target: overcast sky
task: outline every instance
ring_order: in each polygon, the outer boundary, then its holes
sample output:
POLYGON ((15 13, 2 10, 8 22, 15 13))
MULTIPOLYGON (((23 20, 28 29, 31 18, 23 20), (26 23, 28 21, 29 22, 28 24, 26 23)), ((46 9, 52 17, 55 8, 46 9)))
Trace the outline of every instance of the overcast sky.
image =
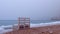
POLYGON ((59 16, 60 10, 60 0, 0 0, 0 20, 16 20, 19 16, 22 17, 29 17, 34 20, 34 19, 37 20, 42 20, 43 19, 44 20, 51 19, 49 18, 59 16))

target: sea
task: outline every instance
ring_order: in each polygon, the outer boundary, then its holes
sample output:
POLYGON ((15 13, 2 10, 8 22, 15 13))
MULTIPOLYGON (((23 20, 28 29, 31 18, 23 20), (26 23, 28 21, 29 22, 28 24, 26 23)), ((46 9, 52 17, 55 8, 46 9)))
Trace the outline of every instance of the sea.
MULTIPOLYGON (((3 25, 10 25, 17 24, 19 22, 16 20, 0 20, 0 26, 3 25)), ((43 23, 47 23, 57 21, 55 20, 30 20, 30 24, 36 24, 43 23)))
MULTIPOLYGON (((51 25, 54 24, 52 25, 56 24, 60 24, 60 20, 30 20, 30 25, 31 29, 33 27, 38 27, 42 26, 40 27, 45 26, 51 25)), ((2 34, 9 31, 12 31, 12 29, 11 29, 14 24, 18 24, 18 21, 16 20, 0 20, 0 34, 2 34)))

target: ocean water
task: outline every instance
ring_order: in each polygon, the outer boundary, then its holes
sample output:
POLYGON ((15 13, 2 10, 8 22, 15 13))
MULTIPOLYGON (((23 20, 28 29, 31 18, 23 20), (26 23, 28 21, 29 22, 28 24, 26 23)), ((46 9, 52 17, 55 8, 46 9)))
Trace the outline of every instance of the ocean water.
MULTIPOLYGON (((19 22, 16 20, 0 20, 0 25, 10 25, 17 24, 19 22)), ((30 20, 30 24, 34 24, 45 23, 53 22, 55 21, 49 20, 30 20)))
MULTIPOLYGON (((18 22, 17 20, 0 20, 0 34, 2 34, 6 32, 12 31, 12 29, 11 29, 15 23, 16 26, 18 22)), ((30 25, 31 29, 33 27, 39 27, 51 25, 60 24, 60 21, 56 21, 48 20, 32 20, 30 21, 30 25)))

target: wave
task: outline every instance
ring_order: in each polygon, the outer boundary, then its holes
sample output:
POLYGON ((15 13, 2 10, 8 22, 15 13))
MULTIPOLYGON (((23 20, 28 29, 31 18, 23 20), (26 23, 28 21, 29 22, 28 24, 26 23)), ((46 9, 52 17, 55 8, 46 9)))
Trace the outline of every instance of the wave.
MULTIPOLYGON (((35 27, 40 27, 47 26, 60 24, 60 21, 54 21, 56 22, 44 23, 34 24, 30 24, 30 28, 35 27)), ((6 25, 8 26, 1 25, 0 28, 0 34, 2 34, 6 32, 12 31, 12 29, 13 25, 6 25)), ((16 26, 18 24, 13 24, 16 26)))
POLYGON ((2 34, 6 32, 12 31, 11 27, 12 29, 12 25, 5 26, 3 25, 1 26, 0 27, 0 34, 2 34))
POLYGON ((44 23, 34 24, 30 24, 31 26, 30 25, 31 29, 33 27, 40 27, 47 26, 56 25, 60 24, 60 21, 54 21, 56 22, 44 23))

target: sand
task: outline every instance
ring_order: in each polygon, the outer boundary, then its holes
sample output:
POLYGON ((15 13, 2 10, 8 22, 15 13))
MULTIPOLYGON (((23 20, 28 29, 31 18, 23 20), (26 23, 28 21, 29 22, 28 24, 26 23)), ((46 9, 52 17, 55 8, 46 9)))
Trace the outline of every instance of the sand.
POLYGON ((15 30, 10 32, 6 32, 5 34, 60 34, 60 25, 53 25, 51 26, 37 27, 28 29, 19 30, 15 30))

